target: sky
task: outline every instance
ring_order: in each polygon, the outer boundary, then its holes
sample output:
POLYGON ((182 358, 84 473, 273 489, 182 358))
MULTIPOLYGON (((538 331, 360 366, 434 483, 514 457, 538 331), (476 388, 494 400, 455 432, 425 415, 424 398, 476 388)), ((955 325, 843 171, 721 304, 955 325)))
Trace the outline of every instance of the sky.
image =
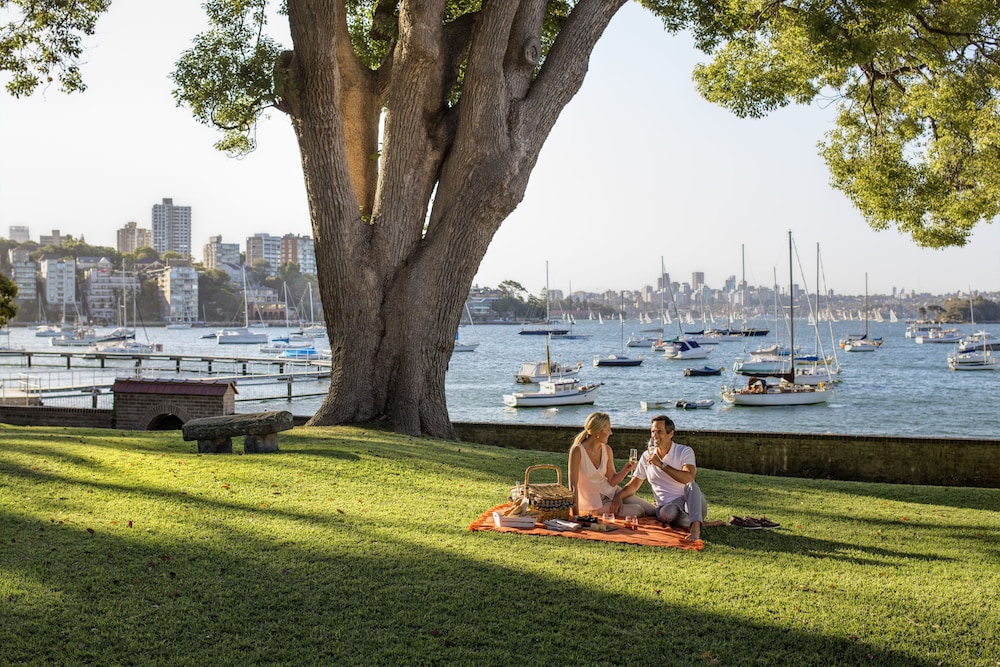
MULTIPOLYGON (((752 284, 787 283, 789 229, 798 250, 796 283, 815 289, 817 243, 822 253, 822 286, 839 294, 863 295, 867 278, 870 294, 890 294, 894 289, 942 294, 968 290, 1000 292, 1000 224, 980 224, 966 248, 922 249, 894 230, 873 232, 843 194, 834 189, 816 146, 834 123, 834 109, 817 104, 778 110, 765 119, 740 119, 698 97, 690 73, 705 56, 694 49, 687 37, 667 34, 655 17, 631 2, 615 18, 593 54, 586 83, 562 114, 541 153, 523 201, 498 231, 474 281, 483 287, 514 279, 536 295, 545 287, 547 261, 551 289, 598 292, 654 286, 662 262, 674 282, 689 282, 693 272, 703 272, 707 286, 721 287, 728 276, 745 277, 752 284)), ((230 159, 212 148, 220 136, 174 103, 169 75, 180 54, 204 25, 199 1, 116 0, 87 43, 82 70, 88 91, 68 96, 53 86, 20 100, 0 93, 0 237, 13 225, 28 225, 33 240, 56 229, 96 245, 115 246, 115 231, 131 220, 151 229, 151 207, 166 198, 192 207, 192 252, 198 260, 211 234, 242 245, 254 233, 311 235, 298 149, 287 117, 275 110, 258 125, 258 150, 242 159, 230 159)))

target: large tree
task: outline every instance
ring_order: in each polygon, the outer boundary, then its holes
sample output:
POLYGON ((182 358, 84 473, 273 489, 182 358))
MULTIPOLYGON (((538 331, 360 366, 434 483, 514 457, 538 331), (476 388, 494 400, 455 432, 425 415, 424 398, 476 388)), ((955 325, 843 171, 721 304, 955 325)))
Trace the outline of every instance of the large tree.
MULTIPOLYGON (((211 26, 180 59, 175 75, 177 101, 190 107, 199 120, 224 129, 220 149, 241 153, 252 149, 253 128, 262 111, 271 106, 288 115, 298 138, 315 239, 320 286, 333 354, 330 393, 311 423, 326 424, 386 418, 398 431, 453 436, 445 402, 444 375, 469 286, 496 230, 520 201, 541 148, 560 113, 583 83, 592 49, 625 0, 286 0, 284 12, 292 42, 287 51, 266 36, 267 0, 207 0, 205 7, 211 26)), ((997 35, 998 11, 995 0, 788 0, 642 0, 670 31, 690 30, 713 60, 695 73, 703 94, 743 115, 760 115, 778 106, 824 98, 840 106, 839 121, 823 148, 836 186, 844 190, 875 227, 895 226, 925 245, 963 244, 975 224, 995 217, 1000 196, 997 35)), ((107 0, 0 0, 0 6, 17 5, 28 20, 7 25, 0 34, 0 68, 15 74, 8 87, 15 94, 30 93, 43 77, 56 76, 67 90, 80 89, 78 35, 93 30, 93 19, 107 8, 107 0)))

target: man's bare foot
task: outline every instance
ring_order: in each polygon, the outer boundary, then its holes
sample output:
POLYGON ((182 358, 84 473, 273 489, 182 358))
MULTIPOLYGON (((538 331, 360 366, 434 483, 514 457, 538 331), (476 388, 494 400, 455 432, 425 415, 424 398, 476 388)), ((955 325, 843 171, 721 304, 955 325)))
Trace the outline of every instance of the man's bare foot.
POLYGON ((697 541, 701 539, 700 532, 701 526, 701 522, 695 522, 691 524, 689 533, 684 539, 688 541, 697 541))

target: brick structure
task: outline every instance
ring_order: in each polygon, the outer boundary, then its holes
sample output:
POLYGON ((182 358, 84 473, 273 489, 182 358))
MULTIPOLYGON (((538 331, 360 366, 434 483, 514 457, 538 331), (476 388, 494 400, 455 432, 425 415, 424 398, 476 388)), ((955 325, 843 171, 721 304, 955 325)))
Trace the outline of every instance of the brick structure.
POLYGON ((116 428, 130 430, 154 430, 177 429, 190 420, 198 418, 235 414, 235 396, 237 392, 234 382, 187 380, 164 380, 119 378, 111 388, 115 396, 114 407, 116 428))

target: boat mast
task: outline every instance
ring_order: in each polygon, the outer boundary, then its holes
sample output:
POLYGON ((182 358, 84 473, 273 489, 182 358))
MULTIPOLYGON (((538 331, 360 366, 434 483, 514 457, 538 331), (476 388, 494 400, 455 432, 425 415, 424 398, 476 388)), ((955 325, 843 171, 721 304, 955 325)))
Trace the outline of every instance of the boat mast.
POLYGON ((789 374, 791 383, 795 382, 795 358, 794 335, 794 305, 793 282, 794 271, 793 265, 792 233, 790 229, 788 233, 789 243, 789 318, 790 324, 789 329, 790 357, 790 365, 789 374))

